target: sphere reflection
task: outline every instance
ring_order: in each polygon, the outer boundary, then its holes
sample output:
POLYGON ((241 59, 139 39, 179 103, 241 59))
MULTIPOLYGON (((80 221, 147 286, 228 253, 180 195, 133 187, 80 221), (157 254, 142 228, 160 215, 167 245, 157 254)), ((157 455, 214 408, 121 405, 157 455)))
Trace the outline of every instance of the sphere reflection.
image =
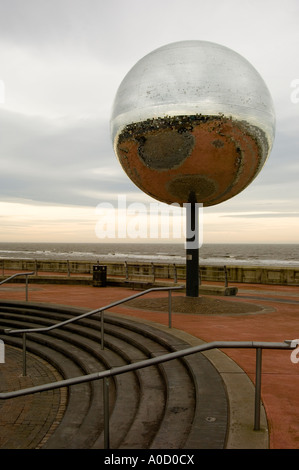
POLYGON ((272 148, 275 131, 275 115, 271 96, 262 78, 249 62, 235 52, 221 45, 203 41, 184 41, 164 46, 152 52, 139 61, 128 73, 118 89, 114 103, 111 121, 111 132, 115 152, 124 170, 134 183, 147 194, 163 202, 184 204, 190 200, 190 194, 205 206, 215 205, 240 193, 258 175, 272 148))

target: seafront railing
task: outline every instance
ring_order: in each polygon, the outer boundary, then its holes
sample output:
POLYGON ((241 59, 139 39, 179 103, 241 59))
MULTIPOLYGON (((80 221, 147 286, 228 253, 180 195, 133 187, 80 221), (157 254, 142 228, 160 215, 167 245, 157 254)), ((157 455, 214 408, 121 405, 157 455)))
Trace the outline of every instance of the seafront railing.
POLYGON ((164 291, 168 291, 168 325, 170 329, 172 326, 172 300, 171 291, 181 289, 185 286, 176 286, 172 287, 161 287, 151 288, 138 293, 94 310, 89 311, 82 314, 47 327, 16 329, 6 328, 3 333, 10 334, 23 334, 23 376, 27 375, 26 347, 27 333, 41 333, 48 332, 54 329, 60 328, 68 324, 76 322, 84 318, 100 313, 101 315, 101 349, 104 349, 104 312, 107 310, 147 294, 151 292, 164 291))
POLYGON ((7 282, 15 278, 20 276, 24 276, 26 277, 25 288, 25 293, 26 301, 28 301, 28 276, 33 275, 36 273, 34 272, 27 272, 25 273, 16 273, 5 279, 0 282, 0 285, 2 285, 7 282))
MULTIPOLYGON (((0 259, 0 268, 4 277, 4 271, 35 271, 36 282, 38 277, 43 277, 47 278, 55 273, 61 275, 61 282, 66 278, 82 276, 87 279, 92 279, 92 274, 93 264, 107 265, 107 275, 108 279, 118 278, 125 278, 131 274, 129 273, 146 276, 150 279, 166 279, 171 280, 175 283, 185 280, 186 276, 186 264, 162 263, 157 262, 151 263, 142 262, 134 263, 111 262, 72 260, 53 260, 41 259, 37 260, 19 259, 6 259, 0 259)), ((203 281, 225 283, 245 283, 277 285, 299 286, 299 266, 258 266, 242 264, 232 265, 211 265, 200 263, 199 270, 199 275, 203 281)))
POLYGON ((239 348, 256 349, 256 364, 255 387, 254 418, 254 422, 253 431, 260 431, 261 390, 262 352, 263 349, 273 349, 294 350, 298 345, 298 340, 286 340, 283 342, 268 342, 246 341, 216 341, 188 348, 152 358, 103 371, 41 385, 9 392, 4 392, 0 393, 0 400, 8 399, 56 389, 89 382, 96 380, 103 379, 103 396, 104 418, 104 449, 110 449, 109 414, 109 378, 125 373, 137 370, 187 356, 195 353, 207 351, 212 349, 239 348))

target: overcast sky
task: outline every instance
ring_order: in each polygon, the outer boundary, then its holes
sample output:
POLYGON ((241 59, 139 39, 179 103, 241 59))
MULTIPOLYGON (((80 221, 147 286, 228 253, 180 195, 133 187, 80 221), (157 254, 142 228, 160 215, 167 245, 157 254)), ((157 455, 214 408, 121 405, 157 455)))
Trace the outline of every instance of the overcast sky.
POLYGON ((0 7, 0 218, 1 224, 0 241, 39 241, 98 242, 95 229, 99 216, 96 211, 97 205, 104 202, 116 205, 118 195, 126 195, 128 204, 137 201, 147 204, 152 200, 135 187, 123 171, 114 154, 110 136, 109 124, 112 105, 117 89, 125 75, 138 60, 156 48, 172 42, 191 39, 207 40, 227 46, 244 56, 262 75, 273 98, 276 114, 276 137, 272 152, 262 171, 251 185, 239 195, 224 203, 205 209, 203 219, 204 243, 238 242, 257 243, 299 243, 299 195, 298 186, 299 164, 299 0, 183 0, 1 0, 0 7))

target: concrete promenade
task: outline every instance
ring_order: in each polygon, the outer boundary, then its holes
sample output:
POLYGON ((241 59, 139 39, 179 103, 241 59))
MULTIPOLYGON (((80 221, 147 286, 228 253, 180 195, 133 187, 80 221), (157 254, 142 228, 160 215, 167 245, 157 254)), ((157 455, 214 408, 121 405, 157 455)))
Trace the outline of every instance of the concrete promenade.
MULTIPOLYGON (((258 284, 235 284, 238 288, 238 295, 231 297, 216 297, 220 300, 260 305, 261 310, 242 314, 184 314, 174 313, 172 319, 173 331, 183 332, 206 342, 215 341, 263 341, 278 342, 299 338, 299 286, 274 286, 258 284)), ((262 400, 265 408, 268 424, 270 449, 299 449, 299 363, 291 362, 291 351, 268 350, 263 352, 262 375, 262 400)), ((130 288, 117 286, 113 287, 97 288, 86 285, 70 285, 50 284, 29 284, 29 301, 68 305, 94 309, 129 296, 134 293, 130 288)), ((124 304, 109 311, 141 320, 142 319, 162 325, 168 326, 168 313, 141 309, 124 304)), ((255 381, 255 350, 229 349, 222 351, 243 369, 251 380, 255 381)), ((11 283, 0 286, 0 299, 25 300, 24 284, 11 283)), ((150 293, 148 297, 161 297, 162 293, 150 293)), ((175 292, 173 295, 182 295, 175 292)))

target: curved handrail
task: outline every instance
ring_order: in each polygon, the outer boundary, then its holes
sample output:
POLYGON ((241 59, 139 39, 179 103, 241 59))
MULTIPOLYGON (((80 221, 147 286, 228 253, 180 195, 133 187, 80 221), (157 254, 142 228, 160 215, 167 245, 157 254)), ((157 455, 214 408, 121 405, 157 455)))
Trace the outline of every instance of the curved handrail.
POLYGON ((286 340, 283 342, 272 342, 250 341, 215 341, 168 353, 121 366, 117 366, 107 370, 92 373, 72 378, 65 379, 49 383, 13 391, 9 392, 0 392, 0 400, 17 397, 40 392, 47 391, 73 385, 89 382, 96 380, 114 376, 148 367, 193 354, 213 349, 233 348, 258 349, 279 349, 290 350, 295 349, 298 345, 298 341, 294 340, 286 340))
POLYGON ((64 321, 55 324, 47 327, 34 328, 26 329, 11 329, 9 328, 4 330, 5 333, 8 334, 22 333, 43 332, 49 331, 54 329, 79 320, 100 312, 104 311, 136 298, 154 291, 169 291, 174 290, 181 289, 185 286, 175 286, 173 287, 163 287, 151 288, 141 292, 120 300, 94 310, 89 311, 85 313, 64 321))
POLYGON ((27 276, 29 275, 33 275, 36 273, 34 272, 26 272, 24 273, 16 273, 0 282, 0 286, 1 285, 18 276, 23 276, 23 275, 27 276))
POLYGON ((0 286, 1 285, 18 276, 26 276, 26 283, 25 287, 26 301, 28 301, 28 277, 29 275, 33 275, 36 273, 34 272, 27 272, 23 273, 16 273, 0 282, 0 286))

